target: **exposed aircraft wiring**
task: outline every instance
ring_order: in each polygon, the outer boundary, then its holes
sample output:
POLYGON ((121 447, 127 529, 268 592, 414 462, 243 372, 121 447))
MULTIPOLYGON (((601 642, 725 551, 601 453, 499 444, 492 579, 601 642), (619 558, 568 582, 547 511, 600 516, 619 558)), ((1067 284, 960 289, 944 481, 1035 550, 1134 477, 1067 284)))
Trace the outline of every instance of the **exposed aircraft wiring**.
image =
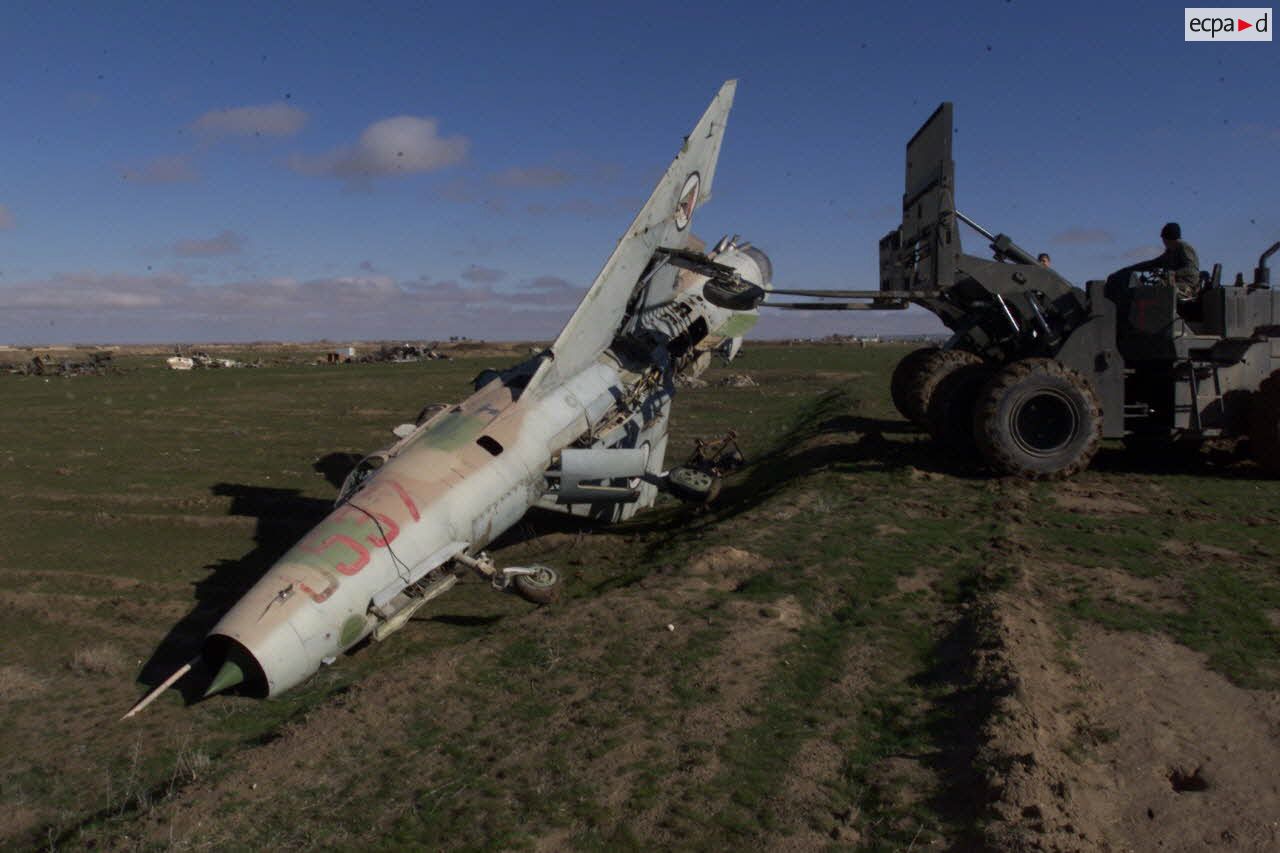
POLYGON ((392 547, 384 529, 377 517, 371 512, 349 500, 346 504, 365 514, 377 526, 380 535, 397 569, 397 574, 407 587, 411 581, 411 568, 399 558, 392 547))

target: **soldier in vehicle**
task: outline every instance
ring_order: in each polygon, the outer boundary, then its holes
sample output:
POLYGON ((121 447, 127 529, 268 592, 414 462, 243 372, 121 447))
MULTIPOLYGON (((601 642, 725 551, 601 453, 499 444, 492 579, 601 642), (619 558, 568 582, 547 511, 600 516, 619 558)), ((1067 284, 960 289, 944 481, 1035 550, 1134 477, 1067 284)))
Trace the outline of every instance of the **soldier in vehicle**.
POLYGON ((1177 222, 1169 222, 1159 232, 1166 250, 1156 258, 1118 270, 1108 278, 1106 290, 1107 296, 1117 301, 1123 298, 1131 273, 1161 270, 1171 274, 1180 300, 1189 300, 1198 297, 1200 286, 1200 273, 1197 255, 1193 247, 1181 238, 1181 228, 1177 222))
POLYGON ((1051 266, 1051 259, 1049 253, 1040 253, 1037 258, 1037 262, 1043 267, 1047 268, 1051 266))

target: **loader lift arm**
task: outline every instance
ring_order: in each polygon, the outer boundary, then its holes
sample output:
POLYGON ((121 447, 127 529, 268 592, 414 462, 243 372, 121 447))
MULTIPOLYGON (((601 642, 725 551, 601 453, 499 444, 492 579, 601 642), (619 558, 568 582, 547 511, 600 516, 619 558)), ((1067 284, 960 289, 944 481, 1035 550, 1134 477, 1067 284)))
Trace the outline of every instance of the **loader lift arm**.
POLYGON ((901 224, 879 240, 880 282, 879 290, 773 290, 771 294, 843 301, 830 303, 765 301, 765 306, 788 310, 893 310, 917 304, 935 314, 955 335, 947 347, 965 349, 988 359, 1004 362, 1025 356, 1053 356, 1072 329, 1088 317, 1085 295, 1059 274, 1036 263, 1035 258, 1005 234, 994 234, 955 208, 955 164, 952 158, 953 106, 948 102, 941 104, 907 144, 901 224), (962 223, 987 240, 992 255, 989 259, 963 253, 959 227, 962 223))

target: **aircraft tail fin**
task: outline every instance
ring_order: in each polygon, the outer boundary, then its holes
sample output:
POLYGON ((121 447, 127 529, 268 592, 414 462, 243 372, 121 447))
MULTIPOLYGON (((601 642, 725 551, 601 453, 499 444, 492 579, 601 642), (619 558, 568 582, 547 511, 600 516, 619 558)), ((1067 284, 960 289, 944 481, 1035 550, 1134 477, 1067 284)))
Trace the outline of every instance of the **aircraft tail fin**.
POLYGON ((729 111, 735 94, 736 80, 724 83, 621 240, 551 348, 550 353, 528 385, 527 392, 558 377, 567 378, 596 359, 609 346, 618 331, 638 282, 656 249, 671 246, 687 237, 695 209, 710 197, 714 174, 729 111))

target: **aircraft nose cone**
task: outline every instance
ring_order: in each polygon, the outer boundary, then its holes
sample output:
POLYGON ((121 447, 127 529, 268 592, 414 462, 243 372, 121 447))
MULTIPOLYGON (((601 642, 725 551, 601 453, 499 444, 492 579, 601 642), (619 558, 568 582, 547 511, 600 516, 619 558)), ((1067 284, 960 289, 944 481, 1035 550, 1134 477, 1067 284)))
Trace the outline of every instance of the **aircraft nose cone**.
POLYGON ((222 666, 205 692, 203 697, 209 697, 229 688, 241 684, 244 680, 244 671, 235 661, 227 660, 222 666))
POLYGON ((206 648, 206 660, 211 669, 216 668, 216 674, 204 693, 205 698, 249 682, 246 686, 251 687, 255 679, 260 679, 261 668, 254 656, 238 643, 231 641, 212 644, 206 648))

